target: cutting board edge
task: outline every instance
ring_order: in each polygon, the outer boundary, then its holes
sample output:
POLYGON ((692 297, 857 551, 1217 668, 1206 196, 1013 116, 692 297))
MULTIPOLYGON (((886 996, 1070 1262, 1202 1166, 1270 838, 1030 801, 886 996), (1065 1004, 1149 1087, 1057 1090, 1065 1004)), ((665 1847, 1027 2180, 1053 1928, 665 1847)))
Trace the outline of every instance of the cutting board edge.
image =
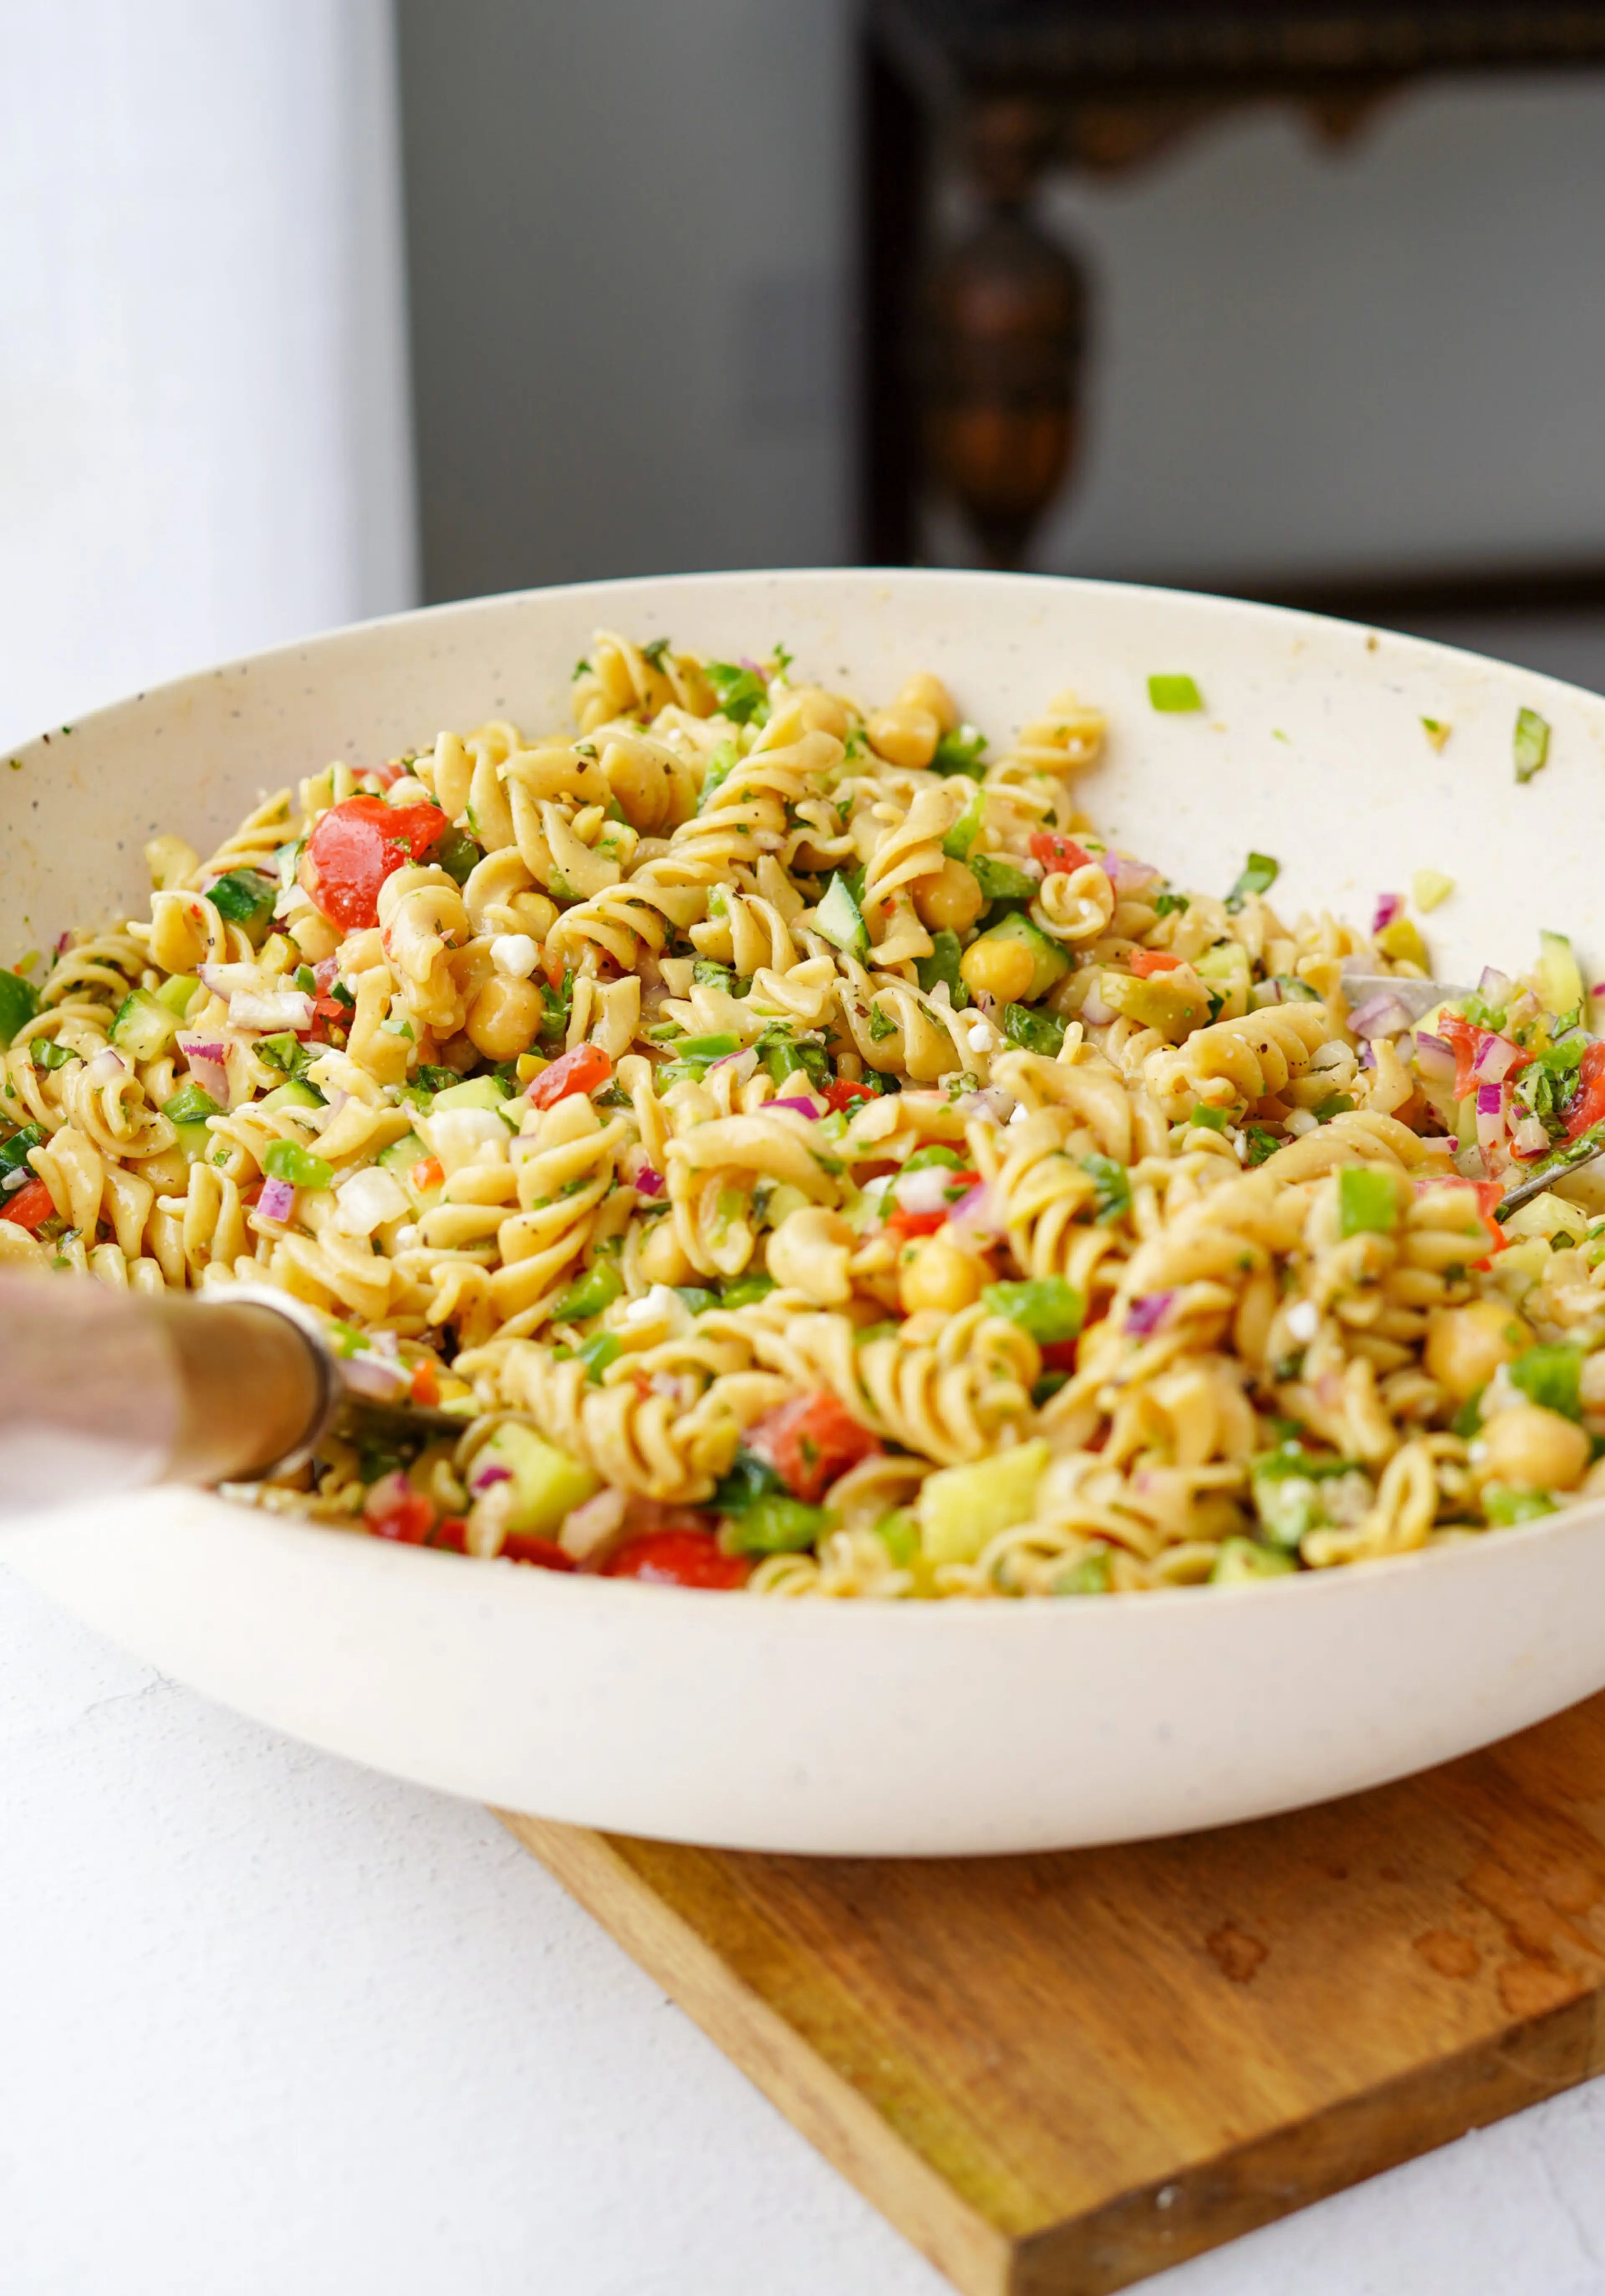
POLYGON ((1366 2181, 1605 2072, 1605 1992, 1589 1991, 1537 2017, 1519 2021, 1453 2054, 1328 2107, 1319 2117, 1295 2120, 1179 2170, 1169 2178, 1115 2196, 1092 2211, 1029 2233, 1017 2242, 1007 2296, 1108 2296, 1366 2181))
POLYGON ((822 2058, 780 2014, 733 1973, 692 1925, 666 1904, 601 1833, 499 1809, 492 1813, 533 1854, 829 2162, 967 2296, 1011 2296, 1017 2267, 1018 2243, 969 2205, 934 2169, 900 2138, 870 2102, 822 2058))
POLYGON ((1084 2212, 1025 2227, 1000 2226, 962 2194, 787 2019, 735 1972, 605 1834, 502 1810, 494 1813, 841 2174, 967 2296, 1107 2296, 1605 2072, 1605 1987, 1590 1987, 1547 2012, 1511 2021, 1456 2052, 1180 2167, 1167 2177, 1111 2194, 1084 2212))

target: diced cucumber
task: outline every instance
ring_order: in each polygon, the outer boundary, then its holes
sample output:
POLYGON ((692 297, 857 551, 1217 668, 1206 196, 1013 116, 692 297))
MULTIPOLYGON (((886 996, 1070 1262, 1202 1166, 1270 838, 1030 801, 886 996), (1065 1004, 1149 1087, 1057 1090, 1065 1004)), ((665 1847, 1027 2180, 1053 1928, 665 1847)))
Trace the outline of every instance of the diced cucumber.
POLYGON ((833 877, 815 911, 815 926, 820 934, 844 951, 866 961, 870 952, 869 935, 860 906, 839 873, 833 877))
POLYGON ((1293 1573, 1299 1565, 1291 1554, 1264 1547, 1244 1537, 1232 1537, 1222 1542, 1210 1576, 1210 1584, 1234 1584, 1293 1573))
POLYGON ((268 936, 279 889, 276 881, 254 869, 243 868, 227 873, 207 889, 206 898, 210 900, 220 916, 243 929, 254 946, 259 947, 268 936))
POLYGON ((981 854, 971 856, 969 864, 987 900, 1030 900, 1041 890, 1038 882, 1016 866, 996 856, 981 854))
POLYGON ((1115 1011, 1142 1028, 1152 1029, 1174 1040, 1208 1022, 1208 991, 1201 991, 1194 977, 1186 972, 1159 973, 1145 977, 1105 969, 1098 977, 1098 995, 1115 1011))
POLYGON ((154 1060, 172 1045, 181 1026, 178 1016, 155 996, 143 990, 134 990, 119 1007, 109 1032, 111 1043, 132 1060, 142 1062, 154 1060))
POLYGON ((932 934, 932 951, 929 957, 916 959, 916 972, 921 988, 929 994, 944 980, 948 986, 952 1008, 956 1011, 967 1009, 970 1002, 969 991, 959 972, 962 951, 957 934, 946 927, 932 934))
POLYGON ((993 1536, 1030 1518, 1038 1484, 1049 1456, 1047 1442, 1039 1439, 975 1463, 940 1470, 928 1478, 921 1489, 918 1506, 925 1559, 933 1563, 973 1562, 993 1536))
POLYGON ((1541 953, 1535 973, 1541 1001, 1551 1014, 1557 1016, 1575 1011, 1585 1000, 1582 975, 1568 936, 1543 930, 1539 935, 1541 953))
POLYGON ((479 1076, 450 1086, 434 1094, 430 1111, 434 1113, 451 1109, 478 1109, 505 1115, 508 1095, 501 1081, 490 1076, 479 1076))
POLYGON ((601 1480, 586 1468, 520 1423, 512 1421, 500 1425, 479 1454, 470 1475, 471 1487, 476 1488, 487 1464, 505 1468, 513 1484, 513 1500, 506 1528, 516 1532, 551 1538, 558 1531, 566 1514, 601 1489, 601 1480))
POLYGON ((985 819, 985 793, 978 784, 971 791, 964 808, 943 840, 942 851, 946 857, 963 861, 968 858, 985 819))
POLYGON ((981 941, 1003 941, 1021 944, 1031 955, 1035 968, 1031 981, 1020 1002, 1036 1003, 1071 969, 1071 959, 1058 943, 1039 929, 1025 913, 1012 911, 987 928, 979 938, 981 941))
POLYGON ((782 1493, 770 1493, 757 1497, 752 1504, 730 1519, 722 1541, 729 1551, 741 1554, 772 1554, 801 1552, 814 1546, 837 1520, 827 1509, 815 1506, 782 1493))
POLYGON ((1053 1013, 1038 1011, 1024 1004, 1011 1003, 1005 1006, 1003 1015, 1003 1033, 1008 1039, 1026 1050, 1051 1059, 1056 1058, 1063 1044, 1067 1024, 1053 1013))
POLYGON ((427 1159, 430 1152, 416 1132, 409 1131, 381 1151, 375 1160, 379 1165, 398 1175, 404 1174, 413 1163, 427 1159))
POLYGON ((293 1107, 316 1107, 323 1104, 322 1096, 315 1088, 298 1079, 291 1079, 271 1090, 258 1104, 263 1111, 271 1111, 293 1107))
POLYGON ((617 1268, 608 1262, 600 1260, 575 1283, 550 1311, 553 1323, 573 1323, 599 1314, 620 1296, 625 1286, 617 1268))
POLYGON ((157 999, 182 1021, 204 992, 198 978, 192 975, 176 975, 163 981, 153 993, 157 999))

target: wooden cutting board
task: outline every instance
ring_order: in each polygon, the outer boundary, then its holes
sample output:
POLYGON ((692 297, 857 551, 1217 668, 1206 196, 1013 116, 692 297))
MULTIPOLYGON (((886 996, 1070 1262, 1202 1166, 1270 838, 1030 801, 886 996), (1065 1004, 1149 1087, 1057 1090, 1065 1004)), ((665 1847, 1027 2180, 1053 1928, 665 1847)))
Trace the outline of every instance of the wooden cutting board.
POLYGON ((1500 1745, 1420 1777, 1323 1808, 1206 1834, 1101 1850, 968 1861, 823 1860, 699 1850, 507 1816, 505 1823, 823 2152, 969 2296, 1091 2296, 1118 2288, 1605 2070, 1605 1695, 1500 1745))

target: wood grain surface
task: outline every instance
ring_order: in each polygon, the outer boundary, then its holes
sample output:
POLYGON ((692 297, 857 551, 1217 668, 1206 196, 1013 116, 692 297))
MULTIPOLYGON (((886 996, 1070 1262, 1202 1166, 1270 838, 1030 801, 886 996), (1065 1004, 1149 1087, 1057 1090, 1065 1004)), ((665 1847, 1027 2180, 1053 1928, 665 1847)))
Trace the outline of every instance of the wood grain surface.
POLYGON ((1605 2070, 1605 1695, 1500 1745, 1429 1774, 1339 1803, 1207 1834, 1092 1851, 969 1861, 816 1860, 708 1850, 592 1833, 512 1815, 504 1822, 816 2145, 969 2296, 1100 2296, 1605 2070))

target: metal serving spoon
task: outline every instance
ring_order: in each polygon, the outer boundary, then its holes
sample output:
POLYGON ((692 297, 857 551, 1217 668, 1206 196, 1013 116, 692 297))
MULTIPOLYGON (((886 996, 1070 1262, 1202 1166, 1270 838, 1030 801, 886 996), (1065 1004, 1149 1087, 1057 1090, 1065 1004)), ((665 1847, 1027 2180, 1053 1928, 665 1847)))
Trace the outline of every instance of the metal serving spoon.
MULTIPOLYGON (((1605 1125, 1604 1121, 1552 1151, 1523 1170, 1520 1177, 1508 1187, 1493 1216, 1502 1223, 1521 1206, 1546 1190, 1555 1179, 1605 1155, 1605 1125)), ((1413 1021, 1419 1021, 1442 1002, 1462 1002, 1474 992, 1463 986, 1421 979, 1357 974, 1344 975, 1342 987, 1351 1008, 1385 994, 1395 997, 1413 1021)))
POLYGON ((0 1515, 165 1480, 201 1484, 282 1475, 304 1464, 331 1427, 359 1441, 399 1439, 415 1445, 463 1431, 463 1418, 421 1407, 380 1401, 356 1390, 311 1312, 283 1293, 243 1285, 210 1294, 153 1297, 110 1292, 100 1285, 0 1275, 0 1515))

